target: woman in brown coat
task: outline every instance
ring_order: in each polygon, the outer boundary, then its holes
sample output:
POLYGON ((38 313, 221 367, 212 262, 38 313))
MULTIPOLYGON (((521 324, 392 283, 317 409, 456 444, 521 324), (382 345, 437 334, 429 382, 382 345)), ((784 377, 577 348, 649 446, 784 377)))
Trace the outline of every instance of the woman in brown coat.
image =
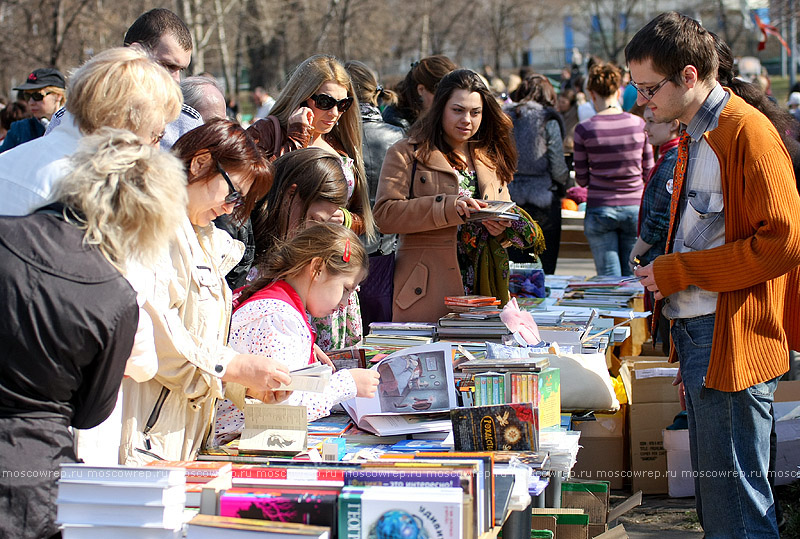
MULTIPOLYGON (((451 72, 439 82, 431 110, 412 129, 409 138, 399 141, 390 148, 385 158, 378 187, 374 215, 381 232, 399 234, 394 280, 393 321, 435 321, 448 312, 443 303, 444 296, 465 294, 458 254, 459 226, 464 224, 472 212, 487 204, 482 200, 510 200, 507 183, 511 181, 516 163, 516 153, 511 134, 511 123, 476 73, 463 69, 451 72)), ((486 231, 493 237, 503 235, 510 221, 482 221, 486 231)))

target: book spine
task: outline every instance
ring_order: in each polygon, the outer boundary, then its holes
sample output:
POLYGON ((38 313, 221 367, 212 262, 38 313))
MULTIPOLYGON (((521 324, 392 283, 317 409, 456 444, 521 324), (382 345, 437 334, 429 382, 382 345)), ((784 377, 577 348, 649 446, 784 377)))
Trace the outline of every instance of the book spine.
POLYGON ((482 406, 487 404, 489 399, 488 398, 488 381, 486 376, 482 376, 480 379, 481 389, 481 400, 480 405, 482 406))
POLYGON ((338 535, 340 539, 361 539, 361 525, 362 521, 361 500, 362 490, 357 491, 343 492, 339 498, 338 535))
POLYGON ((512 394, 511 374, 507 372, 503 374, 501 380, 502 382, 503 392, 501 392, 502 403, 508 403, 512 402, 511 392, 512 394))
POLYGON ((474 393, 473 406, 479 406, 481 401, 480 383, 480 379, 477 375, 473 377, 474 389, 474 393))
POLYGON ((500 404, 500 383, 499 376, 493 374, 492 379, 492 400, 491 404, 500 404))
POLYGON ((534 373, 530 375, 531 377, 531 391, 532 395, 531 397, 531 401, 534 405, 538 407, 539 403, 539 384, 540 378, 538 374, 534 373))
POLYGON ((412 470, 403 471, 391 470, 354 470, 345 473, 345 486, 385 486, 435 488, 442 487, 461 487, 460 477, 456 474, 449 474, 445 472, 426 473, 412 470))
POLYGON ((521 388, 520 402, 527 402, 528 398, 528 374, 520 374, 520 390, 521 388))

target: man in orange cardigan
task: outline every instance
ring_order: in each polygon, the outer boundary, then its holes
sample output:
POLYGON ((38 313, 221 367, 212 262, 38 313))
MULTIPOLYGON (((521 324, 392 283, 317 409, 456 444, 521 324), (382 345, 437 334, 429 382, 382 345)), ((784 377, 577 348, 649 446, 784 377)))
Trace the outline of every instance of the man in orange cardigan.
POLYGON ((672 239, 666 253, 635 273, 662 304, 662 314, 672 320, 673 360, 678 359, 685 389, 698 515, 708 537, 778 537, 774 501, 767 478, 772 397, 779 376, 788 370, 788 349, 797 339, 797 277, 800 260, 800 204, 789 156, 770 120, 716 83, 717 61, 713 37, 694 20, 674 12, 659 15, 636 34, 625 50, 633 82, 639 91, 637 103, 649 107, 658 121, 680 120, 688 137, 687 167, 681 176, 677 167, 672 189, 676 206, 671 221, 672 239))

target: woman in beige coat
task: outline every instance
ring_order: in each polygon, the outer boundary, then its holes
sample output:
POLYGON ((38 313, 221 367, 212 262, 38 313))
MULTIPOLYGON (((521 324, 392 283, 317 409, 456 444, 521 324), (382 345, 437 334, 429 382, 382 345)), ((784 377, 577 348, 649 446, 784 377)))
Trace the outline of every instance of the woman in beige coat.
POLYGON ((267 357, 237 353, 227 344, 231 309, 231 292, 223 276, 241 259, 244 245, 211 223, 220 214, 248 215, 257 200, 265 195, 272 182, 272 174, 252 140, 238 124, 220 119, 211 121, 183 135, 172 149, 185 164, 188 174, 186 217, 155 264, 129 271, 128 277, 147 300, 144 307, 153 321, 158 370, 153 379, 141 384, 126 378, 123 384, 123 429, 119 461, 124 464, 140 464, 157 459, 176 460, 193 460, 204 445, 212 427, 216 400, 224 396, 243 406, 245 387, 266 399, 276 400, 287 396, 274 388, 291 381, 285 366, 267 357))
MULTIPOLYGON (((433 321, 448 313, 443 303, 444 296, 465 294, 457 252, 459 226, 464 224, 470 213, 487 204, 483 200, 510 200, 507 184, 512 179, 516 161, 516 153, 511 135, 511 123, 475 72, 463 69, 451 72, 440 81, 431 110, 415 126, 407 139, 399 141, 388 150, 381 172, 374 211, 376 222, 383 234, 399 233, 394 279, 393 321, 433 321)), ((484 226, 491 236, 500 236, 511 223, 507 221, 484 221, 484 226)))

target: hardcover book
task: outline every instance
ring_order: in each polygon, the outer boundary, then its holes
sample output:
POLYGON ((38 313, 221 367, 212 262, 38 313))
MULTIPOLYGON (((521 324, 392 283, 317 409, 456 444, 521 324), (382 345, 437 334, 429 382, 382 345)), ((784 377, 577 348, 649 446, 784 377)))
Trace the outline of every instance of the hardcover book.
POLYGON ((329 528, 302 524, 267 521, 252 519, 234 518, 201 514, 196 516, 188 523, 186 537, 188 539, 221 539, 225 538, 248 539, 277 539, 289 537, 311 537, 319 539, 328 539, 330 535, 329 528))
POLYGON ((336 509, 339 490, 320 490, 276 488, 262 489, 252 489, 232 488, 220 496, 220 515, 222 516, 307 524, 336 528, 336 509))
POLYGON ((538 410, 533 404, 528 402, 455 409, 451 411, 451 417, 456 451, 538 451, 538 410))
POLYGON ((465 537, 464 516, 464 494, 461 488, 372 487, 345 487, 340 497, 338 537, 350 539, 365 539, 377 537, 442 538, 448 537, 458 538, 465 537))

